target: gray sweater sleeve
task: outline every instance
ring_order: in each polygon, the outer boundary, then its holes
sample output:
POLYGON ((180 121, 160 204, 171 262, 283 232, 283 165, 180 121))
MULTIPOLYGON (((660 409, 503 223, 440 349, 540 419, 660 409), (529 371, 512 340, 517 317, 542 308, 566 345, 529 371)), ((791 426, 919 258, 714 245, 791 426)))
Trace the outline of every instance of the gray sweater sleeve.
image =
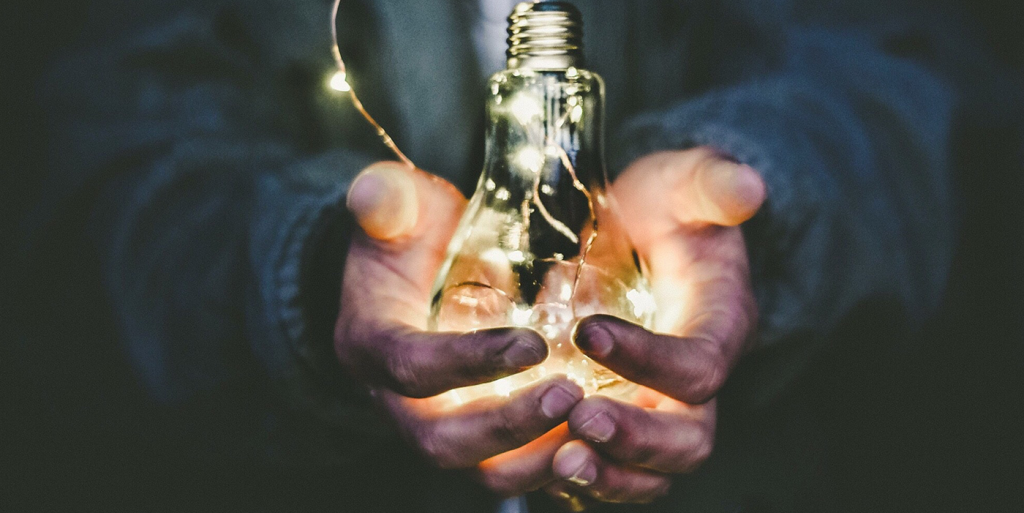
POLYGON ((872 301, 893 306, 883 311, 917 326, 939 303, 950 263, 954 227, 950 180, 950 140, 955 99, 951 86, 926 61, 888 52, 882 38, 873 38, 867 31, 811 29, 794 25, 779 30, 772 39, 777 49, 762 65, 748 67, 756 72, 708 89, 668 109, 636 118, 618 139, 629 141, 619 167, 643 153, 708 145, 758 169, 768 184, 768 199, 761 213, 745 227, 756 296, 760 309, 759 347, 745 361, 743 398, 763 406, 801 374, 815 357, 827 349, 837 327, 857 307, 872 301))
MULTIPOLYGON (((149 395, 171 413, 168 420, 195 434, 198 451, 286 461, 335 462, 375 451, 372 441, 387 438, 359 389, 332 363, 329 327, 335 311, 348 223, 343 196, 352 177, 379 156, 330 144, 313 145, 286 113, 298 110, 291 104, 290 57, 267 52, 257 60, 245 52, 263 50, 244 38, 256 31, 241 14, 186 6, 141 29, 72 56, 55 69, 48 96, 54 130, 56 178, 49 194, 55 210, 75 204, 75 214, 89 217, 89 242, 99 257, 104 283, 127 355, 149 395), (243 406, 252 415, 229 415, 243 406), (339 443, 356 437, 362 444, 339 443)), ((319 15, 307 27, 287 17, 263 13, 255 19, 293 25, 283 33, 326 35, 327 25, 319 15)), ((323 60, 312 64, 317 79, 331 68, 326 48, 323 60)), ((306 48, 303 41, 292 41, 294 48, 306 48)), ((293 96, 310 96, 304 88, 293 96)))
MULTIPOLYGON (((297 118, 301 115, 355 119, 313 92, 331 68, 327 52, 311 63, 310 48, 321 48, 326 32, 322 10, 275 2, 223 2, 214 7, 177 7, 171 13, 146 12, 146 19, 162 20, 69 59, 57 68, 49 96, 55 134, 54 164, 59 180, 49 192, 54 205, 86 205, 74 213, 89 217, 89 240, 100 257, 104 282, 126 351, 150 395, 174 412, 178 422, 206 429, 212 416, 224 425, 228 450, 305 462, 332 461, 373 453, 394 439, 371 413, 360 389, 335 366, 329 342, 349 223, 342 204, 348 181, 377 155, 355 149, 377 147, 352 134, 361 124, 297 118), (254 403, 255 416, 215 417, 224 404, 254 403), (317 131, 343 135, 332 143, 317 131)), ((879 297, 895 301, 911 319, 920 319, 939 298, 948 261, 951 226, 946 154, 952 98, 943 80, 916 60, 893 56, 859 33, 787 29, 772 45, 774 65, 747 67, 754 73, 718 84, 656 113, 637 118, 618 139, 636 143, 621 156, 709 143, 758 168, 769 182, 770 202, 747 231, 762 317, 762 347, 753 356, 755 385, 749 397, 763 402, 791 381, 822 348, 841 319, 858 304, 879 297)))

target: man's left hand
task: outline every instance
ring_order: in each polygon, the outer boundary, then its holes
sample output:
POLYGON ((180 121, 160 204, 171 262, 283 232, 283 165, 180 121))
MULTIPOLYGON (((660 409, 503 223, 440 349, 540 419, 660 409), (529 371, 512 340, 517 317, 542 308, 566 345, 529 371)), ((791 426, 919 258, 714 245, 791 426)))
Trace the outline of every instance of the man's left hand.
POLYGON ((727 159, 707 148, 652 154, 633 163, 614 184, 613 192, 636 248, 649 265, 653 290, 658 304, 656 332, 611 317, 597 316, 583 320, 577 330, 576 343, 586 355, 642 387, 631 404, 598 395, 584 399, 572 410, 567 427, 575 439, 557 448, 552 468, 560 481, 546 487, 547 492, 571 510, 582 510, 591 502, 649 502, 668 492, 672 474, 692 472, 712 453, 716 418, 715 397, 739 357, 750 347, 757 321, 757 310, 750 282, 747 250, 738 225, 754 216, 767 196, 764 182, 755 170, 727 159))

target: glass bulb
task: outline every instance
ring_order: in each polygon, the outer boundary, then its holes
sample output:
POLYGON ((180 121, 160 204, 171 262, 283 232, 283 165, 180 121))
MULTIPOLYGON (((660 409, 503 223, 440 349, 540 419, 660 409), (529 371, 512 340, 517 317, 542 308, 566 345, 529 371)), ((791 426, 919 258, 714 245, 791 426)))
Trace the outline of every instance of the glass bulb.
MULTIPOLYGON (((434 286, 429 328, 441 331, 461 331, 514 326, 534 329, 547 340, 551 354, 540 366, 493 382, 452 391, 453 399, 460 403, 491 394, 504 395, 551 374, 565 374, 582 386, 587 394, 600 393, 627 399, 637 387, 583 355, 573 344, 572 333, 581 318, 606 313, 650 328, 654 314, 654 301, 636 253, 620 222, 612 197, 607 194, 603 147, 604 84, 597 74, 573 66, 542 69, 527 67, 531 55, 510 51, 510 68, 490 78, 487 103, 488 118, 485 165, 478 186, 456 231, 434 286)), ((573 65, 581 60, 575 53, 573 59, 560 61, 573 65)), ((544 53, 544 62, 551 62, 550 53, 544 53)))

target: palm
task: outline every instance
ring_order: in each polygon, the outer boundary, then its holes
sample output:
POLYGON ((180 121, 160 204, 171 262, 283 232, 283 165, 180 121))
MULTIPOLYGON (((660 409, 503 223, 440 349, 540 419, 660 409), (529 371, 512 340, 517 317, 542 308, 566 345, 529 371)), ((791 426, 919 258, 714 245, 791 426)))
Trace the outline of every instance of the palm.
POLYGON ((564 377, 554 377, 503 398, 491 398, 449 408, 436 395, 454 388, 489 381, 539 363, 548 351, 539 334, 526 330, 488 330, 464 333, 425 333, 431 281, 466 201, 449 185, 424 173, 389 164, 372 167, 361 176, 376 176, 379 183, 354 184, 349 206, 363 229, 354 237, 348 254, 335 342, 340 362, 350 373, 374 389, 383 408, 403 434, 437 466, 472 469, 479 480, 498 494, 513 495, 543 487, 575 510, 589 501, 647 502, 669 489, 670 474, 692 470, 707 457, 713 444, 716 393, 750 339, 756 320, 744 241, 737 225, 753 216, 764 199, 764 184, 752 169, 726 161, 707 149, 654 154, 635 162, 612 187, 633 244, 647 264, 658 309, 655 332, 604 315, 587 318, 578 325, 576 343, 589 357, 642 386, 632 405, 598 395, 583 399, 582 390, 564 377))
POLYGON ((630 405, 602 397, 585 398, 569 416, 570 432, 582 439, 562 446, 554 457, 555 474, 567 480, 547 487, 548 492, 573 509, 580 509, 595 499, 632 502, 649 501, 669 488, 669 474, 692 471, 709 455, 713 445, 716 415, 715 396, 737 359, 748 348, 756 322, 756 308, 749 279, 749 265, 744 240, 738 225, 756 213, 764 198, 764 184, 752 169, 728 161, 705 149, 651 155, 634 163, 613 185, 613 191, 628 232, 642 258, 647 262, 658 311, 653 332, 610 318, 589 318, 580 325, 577 343, 589 356, 643 387, 630 405))

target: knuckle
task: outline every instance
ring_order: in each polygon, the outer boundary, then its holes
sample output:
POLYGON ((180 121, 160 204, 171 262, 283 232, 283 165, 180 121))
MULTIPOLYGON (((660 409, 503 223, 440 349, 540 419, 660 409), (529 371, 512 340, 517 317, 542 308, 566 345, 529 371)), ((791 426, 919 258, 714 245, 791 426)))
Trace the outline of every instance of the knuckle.
POLYGON ((713 442, 710 438, 705 436, 695 449, 692 457, 695 465, 699 466, 706 462, 713 452, 713 442))
POLYGON ((663 367, 665 362, 663 350, 652 350, 652 348, 661 348, 664 346, 656 334, 643 329, 632 341, 634 342, 631 357, 635 370, 638 374, 650 376, 656 376, 664 373, 663 367))
POLYGON ((624 443, 620 441, 617 448, 608 452, 613 454, 617 460, 629 463, 636 463, 641 461, 642 452, 636 445, 629 443, 624 443))
POLYGON ((463 364, 459 370, 465 377, 473 379, 496 377, 501 376, 501 371, 505 365, 502 352, 505 346, 497 343, 493 340, 488 338, 486 333, 478 332, 456 338, 450 342, 448 350, 455 354, 464 355, 463 364))
POLYGON ((618 460, 631 463, 642 463, 647 462, 656 457, 659 452, 655 446, 657 441, 646 439, 641 433, 637 433, 632 422, 623 422, 619 418, 615 435, 606 445, 608 451, 618 460))
POLYGON ((570 413, 568 419, 570 430, 577 431, 589 420, 599 414, 604 413, 611 415, 613 419, 618 417, 612 414, 616 411, 616 405, 610 398, 600 395, 592 395, 584 399, 573 408, 570 413))
POLYGON ((637 463, 649 462, 657 457, 661 451, 657 450, 652 444, 641 441, 632 436, 622 436, 620 444, 620 453, 619 457, 625 461, 637 463))
POLYGON ((377 370, 379 366, 379 361, 376 351, 373 350, 372 345, 366 343, 360 339, 348 336, 339 340, 335 346, 335 352, 341 367, 345 369, 358 379, 372 385, 381 385, 377 370))
POLYGON ((510 475, 508 473, 496 470, 482 470, 477 473, 478 480, 482 485, 493 493, 503 497, 512 497, 522 493, 521 487, 516 476, 510 475))
POLYGON ((682 470, 685 472, 691 472, 696 470, 706 462, 713 452, 714 443, 713 438, 706 436, 700 436, 691 448, 686 459, 686 463, 682 470))
POLYGON ((622 483, 618 483, 613 485, 607 485, 602 488, 597 488, 592 491, 591 495, 595 498, 605 502, 618 503, 637 503, 641 502, 638 492, 622 483))
POLYGON ((669 445, 671 449, 658 456, 659 466, 665 471, 671 473, 690 473, 696 471, 711 455, 714 445, 714 434, 708 432, 706 428, 700 427, 687 427, 679 430, 669 445))
POLYGON ((727 374, 725 356, 716 345, 709 343, 703 358, 704 363, 689 385, 688 402, 699 404, 706 403, 716 396, 719 390, 724 384, 727 374))
POLYGON ((454 469, 460 466, 456 456, 456 451, 453 450, 452 443, 433 426, 419 428, 415 435, 415 448, 432 464, 442 469, 454 469))
POLYGON ((530 442, 531 438, 526 431, 529 422, 524 422, 525 418, 520 415, 514 415, 506 409, 499 411, 497 420, 494 427, 493 435, 510 447, 519 447, 530 442))
POLYGON ((401 394, 410 397, 424 397, 423 384, 409 351, 405 350, 396 344, 395 350, 390 350, 385 359, 386 371, 389 378, 394 389, 401 394))
POLYGON ((671 489, 672 481, 669 479, 665 479, 664 482, 652 490, 648 492, 638 500, 639 503, 644 504, 649 504, 667 495, 671 489))

